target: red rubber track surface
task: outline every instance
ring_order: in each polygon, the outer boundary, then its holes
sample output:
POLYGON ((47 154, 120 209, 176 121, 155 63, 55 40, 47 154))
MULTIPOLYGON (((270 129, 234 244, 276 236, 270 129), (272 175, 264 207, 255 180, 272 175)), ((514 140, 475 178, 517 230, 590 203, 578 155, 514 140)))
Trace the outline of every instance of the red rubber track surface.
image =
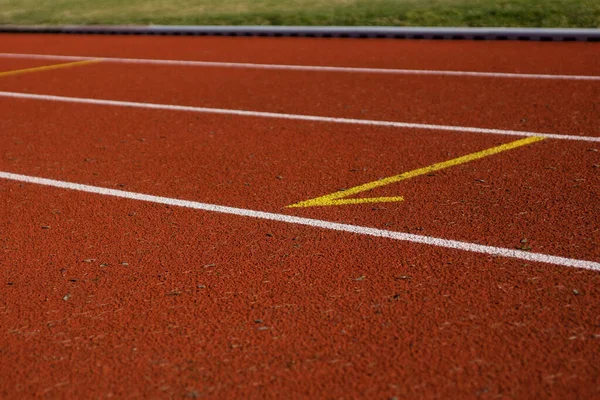
MULTIPOLYGON (((324 123, 303 123, 252 118, 198 115, 188 113, 103 107, 4 99, 5 107, 19 105, 17 112, 0 122, 1 129, 8 135, 5 157, 1 161, 2 170, 183 199, 274 212, 284 212, 287 205, 488 148, 512 140, 504 137, 430 131, 414 132, 385 128, 342 126, 324 123)), ((405 196, 405 202, 288 210, 290 214, 508 247, 518 246, 523 238, 528 239, 536 251, 578 258, 597 260, 600 256, 595 204, 600 195, 597 172, 598 153, 591 150, 590 143, 548 140, 508 152, 371 191, 366 196, 405 196)))
POLYGON ((14 71, 23 69, 34 68, 44 66, 49 64, 49 60, 42 60, 20 59, 16 58, 14 59, 6 58, 2 58, 0 61, 0 73, 14 71))
POLYGON ((1 45, 1 52, 140 58, 177 59, 286 64, 394 68, 430 69, 559 74, 581 74, 600 75, 600 66, 598 62, 597 43, 568 43, 479 41, 379 40, 311 39, 297 38, 244 38, 136 37, 75 36, 55 35, 5 35, 1 45))
POLYGON ((398 76, 393 75, 346 73, 249 70, 233 69, 111 64, 101 63, 80 68, 58 70, 52 74, 18 75, 2 79, 0 87, 4 90, 69 96, 249 110, 353 118, 482 127, 556 133, 593 135, 599 133, 600 105, 598 101, 598 83, 537 80, 454 77, 398 76))
MULTIPOLYGON (((113 198, 2 180, 0 211, 0 397, 53 397, 384 398, 594 398, 600 396, 600 275, 595 272, 312 228, 113 198)), ((357 197, 404 196, 404 202, 290 209, 284 206, 514 141, 517 137, 346 125, 0 98, 1 171, 209 203, 301 216, 515 249, 525 239, 534 252, 599 262, 600 144, 580 141, 546 140, 367 192, 357 197)), ((98 63, 78 67, 0 77, 0 90, 104 99, 506 129, 600 137, 600 82, 590 82, 224 69, 98 63)), ((600 75, 598 45, 587 43, 457 42, 313 39, 124 37, 8 35, 0 43, 1 52, 397 68, 600 75)), ((0 59, 0 72, 48 64, 53 62, 0 59)))

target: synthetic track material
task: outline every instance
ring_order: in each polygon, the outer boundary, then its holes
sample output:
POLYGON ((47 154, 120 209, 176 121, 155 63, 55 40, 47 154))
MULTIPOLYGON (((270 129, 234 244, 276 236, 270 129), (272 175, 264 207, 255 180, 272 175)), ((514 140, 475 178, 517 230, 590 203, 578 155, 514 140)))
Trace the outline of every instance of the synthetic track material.
POLYGON ((73 103, 149 109, 219 114, 253 117, 284 119, 303 121, 325 122, 332 123, 362 125, 378 127, 386 127, 427 130, 439 130, 443 131, 476 133, 498 135, 506 135, 530 137, 540 137, 564 140, 573 140, 587 142, 600 142, 600 137, 590 136, 578 136, 574 135, 494 129, 459 126, 453 126, 429 124, 420 124, 403 122, 340 118, 293 114, 263 112, 257 111, 240 110, 183 106, 177 105, 119 101, 115 100, 83 98, 9 92, 0 91, 0 97, 40 100, 73 103))
MULTIPOLYGON (((195 109, 255 110, 262 113, 318 116, 317 121, 41 100, 0 96, 0 171, 6 171, 0 182, 0 354, 0 397, 14 399, 34 396, 146 398, 168 397, 275 398, 286 392, 296 397, 411 398, 472 398, 477 397, 598 398, 600 275, 597 271, 536 262, 537 253, 599 263, 600 168, 597 141, 548 139, 354 195, 372 198, 403 197, 402 202, 295 208, 285 206, 503 146, 516 140, 515 136, 327 122, 323 118, 387 121, 572 135, 576 138, 598 138, 600 86, 594 81, 458 76, 398 75, 332 71, 280 70, 99 62, 74 68, 31 69, 61 61, 1 58, 0 71, 33 70, 0 78, 1 92, 159 104, 195 109), (504 249, 534 260, 515 259, 278 221, 284 219, 352 229, 359 225, 367 233, 396 231, 405 239, 436 238, 504 249), (279 219, 245 218, 173 205, 187 205, 279 219)), ((0 52, 176 60, 531 74, 600 76, 597 47, 591 43, 440 42, 222 38, 113 37, 9 35, 0 44, 0 52)))
MULTIPOLYGON (((207 67, 239 68, 275 70, 328 72, 363 73, 381 74, 412 75, 455 76, 471 77, 498 78, 544 79, 557 80, 581 80, 596 81, 600 80, 600 76, 570 75, 506 73, 492 72, 458 71, 424 70, 412 69, 372 68, 321 66, 275 64, 240 63, 176 60, 145 59, 127 58, 101 57, 102 62, 133 64, 146 64, 180 66, 207 67)), ((99 60, 99 57, 79 56, 70 56, 35 54, 11 53, 0 53, 0 58, 13 59, 18 58, 41 60, 67 60, 71 61, 84 60, 99 60)))
POLYGON ((446 248, 519 259, 529 261, 600 271, 600 263, 526 252, 510 249, 500 248, 437 238, 358 226, 284 215, 196 202, 123 191, 48 179, 8 173, 0 171, 0 178, 53 187, 122 198, 207 211, 268 220, 364 235, 429 245, 446 248))

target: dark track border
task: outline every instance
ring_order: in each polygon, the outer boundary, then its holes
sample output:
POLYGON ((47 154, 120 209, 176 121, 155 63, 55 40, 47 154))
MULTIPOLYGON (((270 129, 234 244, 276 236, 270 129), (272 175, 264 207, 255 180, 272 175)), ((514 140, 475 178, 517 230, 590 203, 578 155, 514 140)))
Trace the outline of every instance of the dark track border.
POLYGON ((27 33, 72 34, 122 35, 175 35, 198 36, 247 36, 270 37, 314 37, 355 38, 373 38, 459 40, 512 40, 535 41, 587 41, 600 42, 600 29, 567 29, 523 28, 438 28, 416 27, 338 27, 270 26, 164 26, 160 25, 148 26, 26 26, 0 25, 0 33, 27 33))

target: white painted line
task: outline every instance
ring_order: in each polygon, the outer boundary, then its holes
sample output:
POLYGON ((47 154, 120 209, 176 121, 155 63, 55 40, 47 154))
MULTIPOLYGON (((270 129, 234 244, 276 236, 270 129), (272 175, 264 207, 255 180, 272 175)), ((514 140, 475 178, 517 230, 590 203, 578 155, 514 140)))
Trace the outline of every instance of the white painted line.
POLYGON ((215 114, 220 114, 253 117, 285 119, 307 121, 387 127, 435 130, 518 136, 529 137, 534 136, 555 139, 594 142, 600 142, 600 137, 581 136, 522 131, 456 126, 413 123, 373 120, 340 118, 304 115, 241 110, 161 104, 85 98, 71 97, 0 91, 0 97, 74 103, 152 109, 215 114))
POLYGON ((566 258, 538 253, 534 253, 511 249, 490 246, 432 237, 333 222, 281 214, 258 211, 157 196, 93 186, 69 182, 36 177, 5 172, 0 171, 0 178, 11 180, 72 190, 115 197, 188 208, 220 213, 268 220, 358 234, 429 245, 439 247, 518 259, 522 260, 600 271, 600 263, 591 261, 566 258))
POLYGON ((297 65, 243 63, 204 61, 149 59, 85 56, 71 56, 13 53, 0 53, 1 58, 18 58, 52 60, 76 60, 101 59, 105 62, 135 64, 146 64, 180 66, 235 68, 302 71, 325 72, 365 73, 378 74, 419 75, 495 78, 537 79, 558 80, 569 80, 600 81, 600 76, 578 75, 527 74, 521 73, 482 72, 470 71, 434 70, 404 69, 371 68, 351 67, 321 66, 297 65))

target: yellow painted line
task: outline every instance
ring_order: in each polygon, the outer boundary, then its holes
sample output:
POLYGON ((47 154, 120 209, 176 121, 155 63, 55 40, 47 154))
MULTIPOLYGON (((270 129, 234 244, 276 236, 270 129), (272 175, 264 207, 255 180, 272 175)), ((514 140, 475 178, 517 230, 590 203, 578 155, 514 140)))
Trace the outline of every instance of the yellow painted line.
POLYGON ((347 199, 346 197, 404 180, 465 163, 496 154, 543 140, 543 137, 534 136, 504 144, 499 146, 428 166, 365 184, 331 194, 300 202, 287 206, 287 208, 321 206, 328 206, 350 204, 403 201, 403 197, 398 196, 394 197, 362 198, 347 199))
POLYGON ((65 63, 36 67, 24 69, 2 72, 0 72, 0 77, 10 76, 28 73, 44 71, 66 68, 81 66, 102 61, 102 59, 94 59, 92 60, 87 60, 65 63))

